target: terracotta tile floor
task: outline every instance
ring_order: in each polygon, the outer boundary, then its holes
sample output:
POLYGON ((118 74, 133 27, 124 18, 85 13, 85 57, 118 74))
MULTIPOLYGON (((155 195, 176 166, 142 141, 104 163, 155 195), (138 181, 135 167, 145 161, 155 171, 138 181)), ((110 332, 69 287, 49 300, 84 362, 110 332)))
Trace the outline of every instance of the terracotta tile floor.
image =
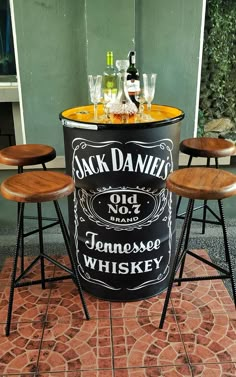
MULTIPOLYGON (((232 301, 222 281, 183 283, 181 287, 174 287, 163 331, 158 329, 165 293, 155 297, 141 301, 124 303, 102 301, 88 294, 85 295, 91 318, 90 322, 85 320, 76 287, 68 280, 54 283, 44 290, 39 286, 16 288, 13 311, 13 319, 10 337, 5 337, 4 333, 9 291, 9 281, 12 259, 8 258, 0 274, 0 376, 49 377, 206 377, 236 377, 236 312, 232 301)), ((211 268, 203 265, 189 256, 186 265, 186 275, 199 273, 212 274, 211 268)), ((48 264, 47 275, 61 274, 48 264)), ((30 277, 35 278, 39 272, 36 266, 30 277)), ((205 254, 204 250, 199 252, 205 254)))

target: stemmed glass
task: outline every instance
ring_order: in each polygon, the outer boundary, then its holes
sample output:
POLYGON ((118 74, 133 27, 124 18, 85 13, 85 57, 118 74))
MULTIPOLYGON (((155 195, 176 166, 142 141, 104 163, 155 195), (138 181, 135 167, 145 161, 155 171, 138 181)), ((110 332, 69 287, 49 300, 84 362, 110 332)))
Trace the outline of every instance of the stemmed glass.
POLYGON ((135 93, 135 99, 139 104, 139 110, 138 112, 140 120, 144 119, 143 118, 144 107, 144 103, 146 102, 144 94, 144 90, 142 89, 140 89, 140 91, 135 93))
POLYGON ((143 76, 144 94, 145 99, 147 102, 147 107, 148 111, 151 111, 151 104, 154 97, 155 92, 156 78, 157 74, 153 73, 148 74, 144 73, 143 76))
POLYGON ((105 89, 102 96, 101 101, 103 105, 104 109, 104 119, 105 121, 109 120, 110 116, 110 104, 114 97, 114 94, 112 93, 112 89, 105 89))
POLYGON ((88 81, 90 96, 91 101, 94 105, 94 120, 97 121, 98 119, 98 117, 97 106, 101 99, 102 95, 102 76, 100 75, 88 75, 88 81))

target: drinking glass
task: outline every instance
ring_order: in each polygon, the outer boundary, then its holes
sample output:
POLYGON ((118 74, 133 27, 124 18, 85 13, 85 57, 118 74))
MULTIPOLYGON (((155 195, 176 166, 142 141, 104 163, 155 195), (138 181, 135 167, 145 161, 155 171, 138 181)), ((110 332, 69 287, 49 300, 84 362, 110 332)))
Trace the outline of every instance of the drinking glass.
POLYGON ((101 98, 101 103, 103 104, 104 112, 104 117, 103 117, 105 121, 110 119, 110 104, 114 99, 116 95, 116 92, 115 95, 112 91, 112 89, 105 89, 101 98))
POLYGON ((101 101, 102 93, 102 76, 100 75, 88 75, 88 80, 90 97, 91 101, 94 105, 94 120, 97 121, 98 119, 97 106, 100 101, 101 101))
POLYGON ((145 99, 147 102, 147 107, 149 112, 151 109, 151 104, 154 97, 155 92, 156 78, 157 75, 154 73, 147 73, 149 74, 144 73, 143 76, 144 94, 145 99))
POLYGON ((140 89, 140 91, 135 93, 135 99, 139 104, 139 109, 138 113, 139 115, 139 119, 141 120, 143 119, 144 103, 146 102, 144 94, 144 89, 140 89))

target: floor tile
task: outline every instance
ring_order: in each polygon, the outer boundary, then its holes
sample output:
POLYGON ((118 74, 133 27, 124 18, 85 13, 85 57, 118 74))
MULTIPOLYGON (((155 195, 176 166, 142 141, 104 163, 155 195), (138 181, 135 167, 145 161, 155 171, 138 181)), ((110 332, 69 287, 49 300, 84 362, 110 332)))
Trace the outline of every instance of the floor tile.
POLYGON ((236 309, 234 312, 230 313, 228 313, 228 315, 230 323, 236 333, 236 309))
MULTIPOLYGON (((0 272, 0 278, 1 282, 5 285, 10 285, 10 281, 12 272, 13 261, 13 257, 10 257, 5 259, 3 266, 0 272)), ((27 280, 35 280, 40 279, 40 262, 38 261, 32 268, 27 275, 27 280)), ((54 265, 50 262, 46 260, 45 261, 45 276, 48 277, 52 277, 55 269, 55 265, 54 265)), ((28 267, 30 263, 34 260, 35 257, 29 256, 25 256, 24 259, 24 268, 28 267)), ((18 260, 17 276, 19 276, 20 272, 20 257, 18 260)))
POLYGON ((90 369, 112 369, 112 363, 111 330, 109 320, 101 319, 97 320, 93 319, 88 321, 79 319, 78 320, 66 323, 48 322, 46 325, 40 354, 39 367, 40 372, 57 372, 66 370, 70 371, 77 370, 75 371, 90 369))
POLYGON ((221 313, 221 314, 208 313, 201 316, 178 316, 177 319, 181 334, 190 362, 195 364, 198 363, 217 363, 236 362, 236 330, 233 326, 230 317, 226 314, 221 313))
MULTIPOLYGON (((70 322, 79 318, 84 318, 84 313, 78 289, 72 281, 60 281, 52 284, 48 310, 48 317, 50 321, 51 315, 56 320, 63 322, 70 322)), ((86 293, 84 293, 84 296, 89 313, 90 318, 110 318, 110 302, 101 300, 97 298, 86 293)))
POLYGON ((4 282, 4 285, 9 284, 11 273, 12 273, 13 257, 7 257, 3 262, 2 261, 3 265, 0 272, 0 278, 3 285, 4 282))
POLYGON ((192 366, 193 373, 193 377, 235 377, 236 375, 236 364, 234 363, 223 363, 221 364, 197 364, 192 366))
MULTIPOLYGON (((54 255, 53 258, 57 260, 60 263, 65 266, 66 266, 71 269, 71 264, 69 258, 69 256, 67 255, 54 255)), ((55 268, 55 276, 61 276, 65 274, 65 271, 62 271, 64 270, 57 266, 55 268)))
POLYGON ((145 317, 123 318, 116 318, 112 319, 112 332, 114 352, 114 362, 115 368, 144 367, 149 367, 170 364, 184 364, 188 362, 186 355, 180 336, 177 325, 173 316, 169 315, 166 318, 165 324, 163 330, 158 329, 160 318, 158 317, 145 317))
POLYGON ((135 368, 119 369, 115 369, 114 373, 114 377, 157 377, 161 376, 161 368, 157 367, 153 367, 149 368, 135 368))
MULTIPOLYGON (((215 313, 226 312, 230 312, 235 310, 234 304, 222 280, 202 280, 197 282, 182 282, 180 286, 174 285, 171 296, 171 300, 176 314, 199 315, 209 312, 215 313)), ((200 262, 196 259, 188 255, 186 261, 184 271, 184 277, 218 275, 218 273, 215 269, 200 262)), ((209 256, 205 250, 193 250, 197 254, 208 260, 210 260, 209 256)))
POLYGON ((175 313, 181 315, 185 314, 191 316, 202 315, 206 313, 225 313, 234 311, 234 304, 228 293, 222 283, 217 286, 222 289, 217 291, 211 281, 207 281, 201 282, 182 283, 180 287, 174 287, 171 294, 171 300, 175 313))
MULTIPOLYGON (((184 272, 183 276, 186 277, 194 277, 203 275, 204 276, 214 276, 219 275, 218 271, 214 268, 200 261, 194 257, 187 255, 186 258, 184 268, 184 272)), ((197 250, 193 249, 192 252, 201 257, 202 257, 208 261, 211 261, 210 257, 206 250, 197 250)), ((213 285, 215 281, 212 281, 213 285)), ((224 258, 224 256, 221 257, 224 258)))
MULTIPOLYGON (((164 301, 165 298, 166 292, 161 293, 161 294, 154 297, 148 299, 130 302, 111 302, 111 314, 113 318, 118 317, 129 317, 144 316, 159 315, 162 313, 164 301)), ((167 312, 171 311, 171 308, 170 310, 171 304, 167 312)))
POLYGON ((187 365, 177 365, 175 366, 171 366, 161 367, 161 377, 193 377, 191 368, 187 365))
POLYGON ((115 376, 113 377, 192 377, 192 373, 190 367, 187 365, 172 366, 174 365, 170 366, 162 367, 138 368, 118 369, 115 369, 115 376))
POLYGON ((67 371, 51 373, 41 373, 36 377, 114 377, 113 375, 113 371, 111 370, 106 370, 102 369, 101 370, 97 370, 77 371, 67 371))
POLYGON ((0 324, 0 374, 6 374, 17 373, 19 376, 19 373, 26 373, 35 372, 37 368, 37 364, 41 339, 42 335, 42 324, 38 323, 18 324, 14 323, 11 328, 11 332, 8 338, 5 335, 5 326, 0 324))
MULTIPOLYGON (((12 258, 6 259, 0 277, 0 376, 34 377, 38 367, 40 374, 36 377, 186 377, 236 377, 236 312, 231 298, 221 280, 182 283, 181 287, 174 285, 163 331, 158 329, 166 292, 148 299, 125 303, 104 301, 84 292, 89 312, 92 319, 88 321, 84 320, 84 315, 78 291, 71 280, 64 280, 48 284, 49 289, 42 290, 40 285, 17 288, 15 294, 11 335, 5 338, 4 331, 8 305, 9 285, 9 278, 12 267, 12 258)), ((210 274, 212 269, 188 256, 185 275, 210 274)), ((54 272, 60 277, 64 272, 47 263, 47 274, 51 277, 54 272)), ((37 265, 29 277, 33 279, 40 276, 40 269, 37 265)), ((59 257, 60 261, 68 265, 68 257, 59 257)), ((205 251, 199 251, 201 255, 205 255, 205 251)), ((26 264, 32 260, 27 257, 26 264)))
POLYGON ((5 373, 2 375, 0 374, 1 377, 38 377, 37 373, 27 373, 21 372, 23 373, 19 373, 15 374, 16 373, 6 374, 5 373))
MULTIPOLYGON (((22 322, 43 321, 45 317, 46 313, 47 307, 50 291, 50 289, 44 289, 43 291, 40 285, 34 285, 30 286, 15 288, 14 299, 13 303, 12 320, 14 322, 22 322)), ((0 318, 0 322, 6 322, 8 307, 10 286, 6 286, 3 291, 1 295, 0 318)))

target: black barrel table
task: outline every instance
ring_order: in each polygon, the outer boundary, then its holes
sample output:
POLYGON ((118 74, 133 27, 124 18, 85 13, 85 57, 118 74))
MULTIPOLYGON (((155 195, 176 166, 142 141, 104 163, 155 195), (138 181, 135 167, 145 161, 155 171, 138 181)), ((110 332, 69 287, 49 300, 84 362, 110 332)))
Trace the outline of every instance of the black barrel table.
POLYGON ((175 226, 175 196, 165 188, 167 175, 178 167, 178 162, 180 131, 180 123, 184 116, 183 110, 168 106, 152 105, 152 112, 141 122, 130 120, 125 124, 104 120, 101 107, 99 107, 100 121, 93 122, 93 106, 78 107, 65 110, 60 114, 64 132, 66 171, 73 177, 76 188, 73 196, 69 200, 69 222, 72 250, 76 254, 77 264, 83 288, 96 297, 113 301, 129 301, 147 298, 158 294, 167 288, 169 275, 175 250, 176 231, 175 226))

